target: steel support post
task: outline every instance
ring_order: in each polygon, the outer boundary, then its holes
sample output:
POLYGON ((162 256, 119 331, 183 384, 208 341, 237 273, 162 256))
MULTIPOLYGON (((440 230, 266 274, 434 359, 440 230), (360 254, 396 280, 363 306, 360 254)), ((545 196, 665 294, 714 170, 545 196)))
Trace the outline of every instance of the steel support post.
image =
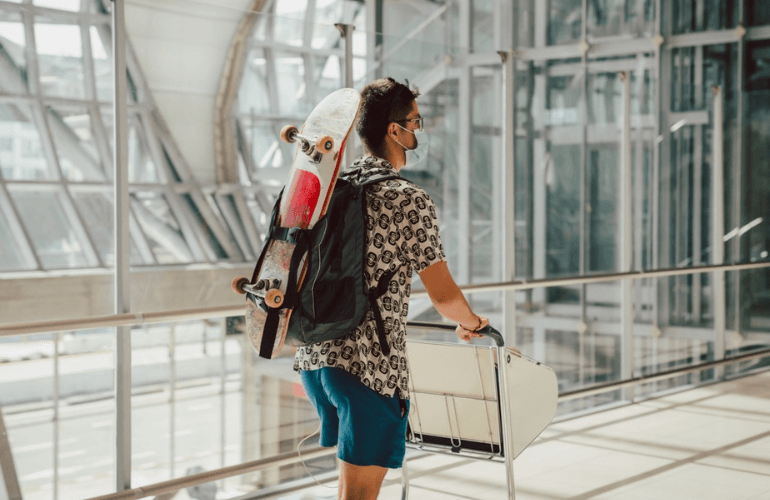
MULTIPOLYGON (((344 67, 345 71, 344 80, 344 86, 347 88, 354 88, 353 67, 353 43, 352 36, 355 26, 347 24, 339 23, 335 25, 344 41, 344 67)), ((345 161, 343 165, 343 169, 352 164, 355 158, 355 139, 358 134, 350 134, 346 148, 345 155, 345 161)))
POLYGON ((169 388, 169 466, 170 478, 175 478, 176 438, 175 430, 176 414, 176 324, 172 323, 169 328, 169 369, 170 375, 169 388))
MULTIPOLYGON (((656 0, 656 10, 659 14, 656 20, 658 30, 657 71, 658 92, 656 92, 656 135, 655 160, 653 182, 654 211, 653 224, 653 269, 672 266, 670 257, 671 239, 670 219, 671 209, 671 136, 669 129, 673 77, 672 72, 672 49, 666 45, 661 45, 663 41, 672 31, 673 3, 656 0)), ((659 280, 655 279, 653 310, 654 324, 659 328, 670 323, 670 294, 668 290, 675 280, 671 279, 659 280)))
POLYGON ((57 332, 54 337, 54 357, 53 396, 53 448, 53 500, 58 500, 59 496, 59 477, 60 433, 60 365, 59 346, 62 339, 61 332, 57 332))
POLYGON ((22 500, 21 490, 19 486, 17 474, 9 441, 7 430, 5 426, 1 407, 0 409, 0 500, 22 500))
POLYGON ((227 365, 226 354, 226 346, 227 340, 226 335, 227 323, 227 319, 223 318, 221 322, 220 351, 220 425, 221 461, 220 467, 224 468, 226 461, 226 440, 227 435, 226 430, 227 405, 226 390, 227 365))
MULTIPOLYGON (((458 143, 458 177, 457 181, 458 197, 458 280, 463 283, 471 283, 471 239, 473 235, 473 230, 471 222, 471 206, 472 164, 473 160, 472 153, 472 67, 464 63, 460 70, 458 90, 458 122, 459 126, 458 143)), ((471 19, 472 9, 471 2, 460 2, 459 8, 460 32, 460 48, 470 53, 471 47, 471 19)))
MULTIPOLYGON (((502 62, 502 101, 503 105, 502 122, 502 140, 501 185, 497 187, 502 207, 493 207, 502 213, 503 230, 502 247, 502 272, 504 280, 515 280, 516 249, 515 244, 515 208, 514 204, 515 182, 515 66, 516 62, 514 50, 499 51, 502 62)), ((506 346, 513 346, 516 342, 516 308, 515 291, 506 291, 504 295, 503 310, 503 333, 506 346)))
MULTIPOLYGON (((711 228, 711 264, 722 264, 724 260, 724 195, 724 158, 723 154, 724 138, 723 126, 724 122, 723 101, 722 88, 714 86, 714 90, 712 145, 711 202, 712 223, 711 228)), ((714 323, 714 361, 725 359, 726 297, 725 271, 715 271, 713 275, 712 291, 714 323)), ((716 379, 722 378, 725 368, 719 367, 714 375, 716 379)))
MULTIPOLYGON (((744 209, 743 204, 745 159, 743 151, 744 133, 744 106, 742 98, 738 98, 736 104, 736 112, 735 125, 732 129, 732 141, 734 145, 734 160, 732 193, 733 197, 732 217, 733 221, 732 227, 740 230, 743 226, 744 209)), ((742 325, 741 302, 741 290, 742 276, 740 272, 736 272, 734 282, 734 328, 736 341, 740 342, 742 325)), ((737 70, 734 74, 736 88, 742 90, 744 85, 745 50, 744 35, 740 35, 737 45, 737 59, 736 66, 737 70)), ((731 258, 732 262, 739 262, 743 260, 741 240, 743 234, 739 233, 733 238, 732 245, 731 258)), ((743 2, 739 2, 739 24, 737 30, 743 29, 743 2)))
MULTIPOLYGON (((702 236, 701 232, 702 224, 702 181, 703 159, 703 125, 693 125, 693 177, 692 181, 693 189, 692 234, 692 266, 701 266, 702 254, 702 236)), ((693 276, 690 290, 692 307, 691 312, 691 317, 694 324, 701 324, 701 276, 693 276)), ((704 68, 703 59, 704 47, 696 47, 694 65, 694 88, 702 89, 704 68)), ((695 101, 696 109, 702 109, 703 93, 695 91, 695 101)))
MULTIPOLYGON (((114 287, 115 291, 115 314, 125 314, 130 312, 130 300, 129 193, 128 176, 127 119, 126 38, 124 8, 124 0, 113 0, 112 16, 114 91, 114 164, 115 168, 114 187, 115 267, 114 287)), ((116 491, 131 489, 131 352, 130 327, 122 326, 117 328, 116 349, 116 491)))
MULTIPOLYGON (((620 196, 621 202, 620 219, 621 245, 620 272, 631 272, 633 260, 632 173, 631 138, 631 80, 630 73, 624 72, 619 74, 623 84, 623 118, 621 146, 620 183, 620 196)), ((634 370, 634 339, 633 334, 634 318, 633 295, 632 291, 633 281, 625 278, 621 283, 621 378, 632 378, 634 370)), ((624 399, 633 400, 633 387, 624 391, 624 399)))

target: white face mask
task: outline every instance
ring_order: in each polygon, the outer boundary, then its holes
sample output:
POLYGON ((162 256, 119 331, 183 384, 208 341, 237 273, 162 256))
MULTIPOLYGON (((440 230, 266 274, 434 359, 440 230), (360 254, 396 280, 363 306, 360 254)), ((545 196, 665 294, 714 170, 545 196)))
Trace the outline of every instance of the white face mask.
POLYGON ((418 164, 426 160, 429 150, 429 144, 428 135, 424 132, 419 130, 411 131, 398 124, 395 124, 404 130, 414 135, 417 144, 414 149, 408 148, 395 139, 396 142, 404 148, 406 155, 405 167, 410 167, 418 164))

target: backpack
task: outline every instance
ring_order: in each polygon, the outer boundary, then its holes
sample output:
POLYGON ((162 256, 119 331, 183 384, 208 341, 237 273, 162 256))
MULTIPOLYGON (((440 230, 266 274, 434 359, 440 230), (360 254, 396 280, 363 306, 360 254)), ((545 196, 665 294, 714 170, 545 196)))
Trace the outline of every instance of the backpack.
MULTIPOLYGON (((390 351, 385 334, 384 323, 376 300, 385 293, 397 269, 381 274, 376 287, 369 289, 364 276, 366 253, 365 239, 367 211, 366 186, 401 177, 391 174, 374 174, 360 182, 343 172, 337 181, 324 216, 319 219, 312 229, 288 228, 276 227, 283 189, 274 206, 268 231, 269 238, 295 242, 297 246, 294 251, 289 273, 290 278, 282 307, 292 309, 285 341, 287 345, 302 346, 343 337, 349 334, 362 323, 368 311, 372 311, 377 327, 377 333, 383 353, 388 355, 390 351), (302 284, 298 289, 296 285, 304 254, 307 264, 302 284)), ((259 258, 260 264, 269 245, 266 243, 259 258)))

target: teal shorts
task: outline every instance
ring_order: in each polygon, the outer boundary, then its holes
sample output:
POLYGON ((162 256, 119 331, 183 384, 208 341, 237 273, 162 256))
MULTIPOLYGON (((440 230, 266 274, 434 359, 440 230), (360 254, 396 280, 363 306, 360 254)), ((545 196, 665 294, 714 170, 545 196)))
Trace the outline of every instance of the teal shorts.
POLYGON ((361 466, 377 466, 394 469, 401 468, 405 453, 406 430, 409 401, 380 395, 367 387, 355 376, 340 368, 326 367, 315 370, 300 372, 306 394, 317 410, 321 421, 320 445, 326 447, 338 446, 338 459, 351 464, 361 466))

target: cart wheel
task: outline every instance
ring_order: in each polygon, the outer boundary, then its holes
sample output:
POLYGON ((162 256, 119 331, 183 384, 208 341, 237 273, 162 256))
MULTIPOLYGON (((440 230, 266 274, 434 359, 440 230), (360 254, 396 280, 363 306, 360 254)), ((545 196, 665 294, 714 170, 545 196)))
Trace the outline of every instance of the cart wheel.
POLYGON ((334 147, 334 140, 329 136, 324 136, 316 140, 315 148, 325 154, 331 152, 334 147))
POLYGON ((231 284, 232 289, 235 293, 244 295, 247 293, 243 290, 243 286, 249 284, 249 280, 244 277, 236 277, 231 284))
POLYGON ((284 294, 278 289, 272 289, 267 292, 265 296, 265 302, 267 306, 272 308, 276 308, 280 307, 283 303, 284 299, 284 294))
POLYGON ((295 137, 298 132, 298 130, 295 126, 291 125, 286 125, 281 129, 280 136, 284 142, 291 143, 295 142, 295 137))

